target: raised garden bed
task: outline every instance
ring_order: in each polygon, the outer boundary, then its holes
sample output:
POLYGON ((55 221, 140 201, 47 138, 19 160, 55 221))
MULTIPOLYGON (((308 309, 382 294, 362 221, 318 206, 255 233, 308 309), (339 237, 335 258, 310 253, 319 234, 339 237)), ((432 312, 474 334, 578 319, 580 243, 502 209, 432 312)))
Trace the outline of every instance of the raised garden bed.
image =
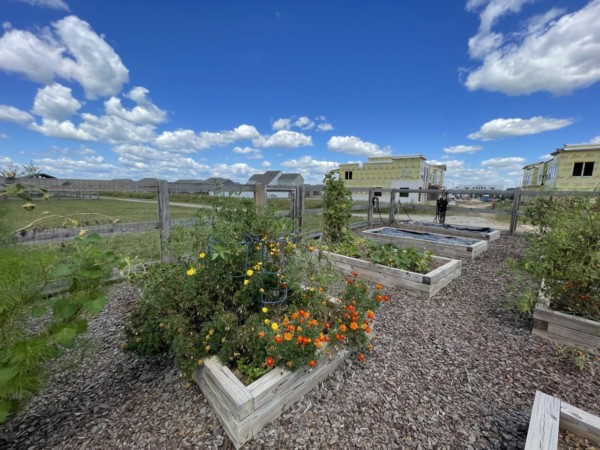
POLYGON ((339 349, 328 355, 324 354, 313 368, 305 368, 293 372, 277 367, 246 387, 234 374, 215 357, 208 358, 194 373, 194 378, 200 387, 204 395, 216 414, 236 449, 253 438, 263 427, 277 418, 289 407, 301 398, 337 368, 350 352, 346 349, 339 349))
POLYGON ((567 430, 582 438, 590 440, 600 444, 600 418, 564 402, 553 396, 537 391, 531 415, 525 450, 553 450, 558 448, 559 428, 567 430))
POLYGON ((456 237, 457 236, 446 236, 442 234, 421 232, 417 231, 401 230, 400 229, 388 227, 373 229, 360 232, 363 237, 369 239, 382 243, 390 243, 402 248, 415 248, 419 250, 428 250, 439 256, 469 260, 473 260, 486 250, 488 245, 486 241, 456 237))
POLYGON ((441 234, 485 240, 491 242, 499 239, 501 234, 500 230, 484 227, 474 227, 461 225, 441 224, 429 222, 414 221, 412 222, 401 222, 397 224, 397 229, 425 232, 437 233, 441 234))
POLYGON ((595 321, 551 310, 537 304, 534 310, 534 319, 532 333, 545 339, 564 345, 568 345, 586 350, 593 353, 600 355, 600 322, 595 321))
POLYGON ((363 260, 324 251, 320 251, 336 268, 346 273, 359 272, 362 278, 390 287, 397 288, 416 294, 421 297, 427 299, 432 297, 453 280, 461 275, 462 262, 458 260, 434 256, 433 260, 439 267, 425 274, 389 267, 363 260))

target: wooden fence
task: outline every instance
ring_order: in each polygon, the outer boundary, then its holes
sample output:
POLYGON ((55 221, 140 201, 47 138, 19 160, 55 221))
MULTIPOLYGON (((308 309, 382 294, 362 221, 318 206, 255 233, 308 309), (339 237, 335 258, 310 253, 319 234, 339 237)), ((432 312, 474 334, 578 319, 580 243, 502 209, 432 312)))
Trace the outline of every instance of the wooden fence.
MULTIPOLYGON (((166 256, 166 240, 169 235, 171 227, 175 225, 186 226, 193 226, 194 220, 171 219, 169 208, 169 194, 229 195, 253 198, 256 204, 262 206, 266 205, 268 196, 273 193, 287 195, 290 200, 290 209, 279 213, 296 220, 298 232, 303 230, 305 221, 310 215, 322 215, 323 208, 305 209, 305 186, 289 187, 273 187, 260 184, 244 185, 230 183, 221 185, 202 182, 170 182, 154 179, 143 179, 139 181, 125 180, 89 180, 44 178, 8 179, 0 177, 0 193, 6 184, 19 183, 31 188, 32 194, 38 189, 47 190, 52 197, 81 198, 98 198, 103 193, 119 192, 124 193, 136 193, 145 192, 155 194, 157 199, 157 221, 133 224, 105 225, 87 228, 100 234, 133 233, 155 229, 159 230, 160 238, 161 258, 166 256)), ((363 213, 365 220, 354 223, 353 228, 375 225, 376 213, 380 220, 393 224, 399 215, 409 211, 419 213, 430 213, 433 219, 436 213, 436 205, 431 200, 441 197, 489 196, 491 207, 483 207, 479 202, 476 207, 453 206, 446 207, 449 213, 483 214, 510 218, 510 224, 507 231, 510 235, 516 232, 520 216, 524 213, 520 207, 523 200, 530 200, 539 196, 600 195, 600 192, 524 191, 518 188, 514 190, 466 190, 350 188, 353 196, 365 198, 362 202, 357 201, 353 206, 353 213, 363 213), (494 208, 493 198, 513 199, 510 209, 494 208), (406 194, 417 193, 418 203, 405 203, 406 194)), ((73 237, 75 230, 57 229, 25 234, 19 238, 23 243, 55 242, 73 237)))

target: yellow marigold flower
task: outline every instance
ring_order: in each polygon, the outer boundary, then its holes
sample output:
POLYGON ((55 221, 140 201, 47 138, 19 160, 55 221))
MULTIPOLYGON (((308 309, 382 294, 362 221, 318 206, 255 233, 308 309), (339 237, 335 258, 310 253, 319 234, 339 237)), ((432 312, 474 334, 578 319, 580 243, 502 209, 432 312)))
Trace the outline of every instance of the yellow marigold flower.
POLYGON ((247 279, 244 280, 244 285, 247 285, 251 282, 247 279))
POLYGON ((199 253, 199 257, 200 259, 204 259, 206 255, 204 252, 200 252, 202 253, 199 253))
POLYGON ((264 293, 265 292, 264 288, 260 288, 259 291, 260 293, 264 293))
POLYGON ((273 323, 272 322, 271 327, 273 331, 277 331, 279 328, 278 324, 277 323, 273 323))
POLYGON ((247 271, 247 275, 250 276, 251 276, 255 273, 254 272, 252 269, 248 269, 247 271))
POLYGON ((270 321, 269 319, 265 319, 264 322, 265 325, 269 325, 270 321))
POLYGON ((191 268, 187 271, 187 275, 190 276, 192 276, 196 274, 197 272, 195 268, 191 268))
POLYGON ((263 313, 267 313, 268 312, 268 308, 266 307, 264 307, 261 309, 263 313))

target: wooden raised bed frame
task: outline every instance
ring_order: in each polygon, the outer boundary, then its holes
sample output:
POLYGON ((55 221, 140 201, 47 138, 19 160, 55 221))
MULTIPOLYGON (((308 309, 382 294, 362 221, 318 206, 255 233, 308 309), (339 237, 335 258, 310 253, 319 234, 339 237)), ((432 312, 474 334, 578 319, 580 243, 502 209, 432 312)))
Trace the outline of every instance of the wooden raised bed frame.
POLYGON ((600 322, 594 321, 548 309, 540 305, 536 305, 533 316, 534 320, 533 324, 532 333, 545 339, 564 345, 568 345, 585 350, 600 355, 600 322))
POLYGON ((583 438, 600 443, 600 418, 566 403, 555 397, 537 391, 531 415, 525 450, 553 450, 558 448, 559 428, 565 429, 583 438))
POLYGON ((205 359, 204 364, 195 370, 194 377, 236 449, 253 438, 267 424, 279 417, 285 410, 302 397, 337 368, 351 352, 346 349, 340 349, 328 355, 323 354, 312 369, 303 368, 293 373, 278 367, 246 386, 225 366, 220 363, 216 357, 205 359))
MULTIPOLYGON (((378 228, 360 232, 364 238, 373 240, 380 243, 390 243, 402 248, 415 248, 422 251, 427 250, 431 251, 436 255, 443 256, 449 258, 456 258, 468 260, 473 260, 486 250, 488 245, 487 241, 478 241, 471 245, 457 244, 453 244, 442 242, 431 241, 410 237, 391 236, 387 235, 373 233, 383 228, 378 228)), ((441 238, 448 237, 438 233, 428 233, 440 236, 441 238)), ((383 227, 387 229, 392 227, 383 227)))
POLYGON ((322 255, 330 261, 334 267, 346 273, 358 272, 360 277, 389 287, 401 289, 413 293, 422 298, 428 299, 432 297, 453 280, 461 275, 462 262, 458 260, 434 256, 434 260, 443 265, 426 274, 421 274, 405 270, 392 268, 371 262, 324 251, 320 251, 322 255))
POLYGON ((460 230, 449 228, 445 228, 407 222, 398 222, 395 227, 401 230, 408 230, 440 234, 489 241, 487 242, 492 242, 500 238, 501 234, 501 230, 493 230, 489 232, 485 232, 472 230, 460 230))

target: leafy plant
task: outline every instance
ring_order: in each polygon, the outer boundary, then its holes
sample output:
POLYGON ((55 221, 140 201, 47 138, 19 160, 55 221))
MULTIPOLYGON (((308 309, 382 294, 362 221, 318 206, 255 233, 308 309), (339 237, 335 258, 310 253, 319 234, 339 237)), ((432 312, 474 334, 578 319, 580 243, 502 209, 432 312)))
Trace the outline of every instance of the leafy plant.
POLYGON ((330 338, 332 345, 345 345, 358 350, 367 345, 366 335, 376 305, 390 298, 379 292, 373 293, 355 277, 341 285, 331 269, 319 263, 311 251, 296 245, 292 234, 293 224, 278 218, 270 211, 256 208, 252 203, 231 202, 201 211, 200 225, 195 229, 195 254, 183 255, 176 263, 155 265, 138 280, 143 298, 134 305, 126 327, 128 349, 142 355, 168 352, 173 353, 182 372, 189 377, 208 355, 216 355, 226 364, 241 371, 250 380, 278 365, 294 370, 304 366, 314 366, 330 338), (338 301, 328 301, 333 294, 338 301), (340 339, 331 339, 332 333, 340 339))
MULTIPOLYGON (((570 198, 558 200, 538 200, 534 202, 527 213, 536 228, 536 233, 530 237, 530 244, 520 262, 514 265, 514 270, 527 278, 550 302, 549 306, 553 309, 600 321, 600 223, 599 206, 592 200, 585 198, 570 198)), ((536 301, 530 301, 532 308, 536 301)))
POLYGON ((333 172, 329 172, 324 179, 323 204, 324 209, 323 216, 323 240, 334 244, 344 241, 347 237, 349 233, 349 222, 351 218, 352 195, 348 188, 346 188, 342 179, 333 172))

